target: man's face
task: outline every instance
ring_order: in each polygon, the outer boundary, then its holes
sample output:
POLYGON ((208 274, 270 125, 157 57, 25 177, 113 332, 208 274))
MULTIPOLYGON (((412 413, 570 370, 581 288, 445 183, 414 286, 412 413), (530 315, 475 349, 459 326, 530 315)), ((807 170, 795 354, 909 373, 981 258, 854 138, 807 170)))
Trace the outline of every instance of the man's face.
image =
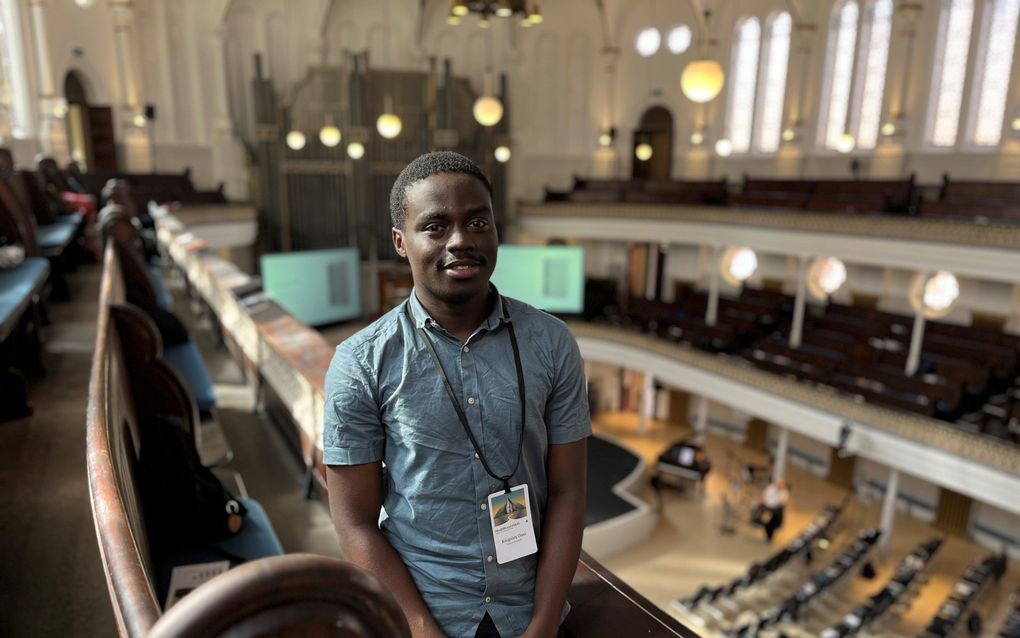
POLYGON ((406 191, 406 217, 402 228, 394 228, 391 235, 398 254, 408 258, 419 299, 428 306, 430 301, 458 305, 487 297, 489 280, 496 263, 498 240, 490 196, 484 185, 473 176, 459 173, 439 173, 411 185, 406 191))

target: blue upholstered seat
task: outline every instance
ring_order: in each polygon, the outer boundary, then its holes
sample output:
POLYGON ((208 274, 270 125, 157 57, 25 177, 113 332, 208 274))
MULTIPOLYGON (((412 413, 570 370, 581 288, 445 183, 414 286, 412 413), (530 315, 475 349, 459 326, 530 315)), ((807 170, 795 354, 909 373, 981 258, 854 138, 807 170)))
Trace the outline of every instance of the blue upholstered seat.
POLYGON ((40 257, 30 257, 25 259, 23 263, 14 268, 0 269, 0 341, 6 338, 16 324, 21 315, 30 303, 33 293, 41 288, 45 282, 49 272, 49 264, 47 259, 40 257))
POLYGON ((216 407, 216 399, 207 369, 196 346, 193 342, 189 341, 184 343, 164 348, 163 359, 177 371, 185 382, 200 411, 210 411, 216 407))
POLYGON ((161 606, 165 601, 173 567, 182 565, 230 560, 231 568, 241 563, 234 558, 241 559, 245 562, 271 556, 283 555, 283 549, 268 517, 265 511, 257 501, 249 498, 240 498, 247 511, 241 530, 236 534, 208 547, 180 547, 161 555, 153 556, 158 599, 161 606))
POLYGON ((44 254, 52 255, 61 253, 65 247, 71 243, 78 229, 80 218, 69 219, 65 217, 52 224, 38 225, 37 230, 37 241, 44 254))
POLYGON ((158 304, 165 309, 171 309, 173 302, 173 297, 163 281, 159 267, 153 264, 148 265, 149 276, 156 294, 158 304))

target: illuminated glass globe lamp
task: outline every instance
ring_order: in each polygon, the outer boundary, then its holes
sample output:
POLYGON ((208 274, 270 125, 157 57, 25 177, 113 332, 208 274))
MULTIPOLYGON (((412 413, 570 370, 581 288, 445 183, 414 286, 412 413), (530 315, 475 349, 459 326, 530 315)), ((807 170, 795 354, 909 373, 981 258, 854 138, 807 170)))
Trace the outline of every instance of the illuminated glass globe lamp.
POLYGON ((849 133, 844 133, 837 138, 835 142, 835 149, 840 153, 847 154, 854 150, 856 143, 855 137, 849 133))
POLYGON ((292 130, 287 133, 285 140, 287 147, 293 150, 300 150, 306 146, 306 136, 300 131, 296 130, 292 130))
POLYGON ((733 151, 733 143, 727 138, 718 139, 715 145, 715 152, 721 157, 729 157, 733 151))
POLYGON ((511 150, 508 146, 504 145, 499 145, 494 151, 494 156, 497 161, 501 163, 505 163, 509 161, 512 154, 511 150))
POLYGON ((926 273, 919 273, 913 281, 910 292, 910 302, 915 311, 921 314, 927 319, 938 319, 946 316, 952 311, 959 297, 960 291, 959 281, 954 274, 948 271, 939 271, 930 276, 926 273))
POLYGON ((386 95, 384 99, 384 112, 377 118, 376 127, 379 134, 386 139, 393 139, 399 136, 402 130, 402 120, 393 112, 392 99, 390 95, 386 95))
POLYGON ((646 142, 641 142, 635 148, 635 157, 640 161, 644 162, 650 160, 653 155, 653 149, 651 145, 646 142))
POLYGON ((473 114, 476 121, 483 126, 490 127, 498 123, 502 118, 504 110, 503 104, 499 98, 489 95, 485 95, 478 98, 473 105, 473 114))
POLYGON ((322 144, 327 147, 336 147, 342 139, 341 131, 333 123, 331 119, 327 119, 327 123, 319 130, 319 139, 322 144))
POLYGON ((833 257, 815 259, 809 269, 807 277, 807 286, 810 293, 817 299, 826 299, 840 289, 847 280, 847 270, 845 264, 840 259, 833 257))
POLYGON ((680 83, 682 92, 687 98, 696 103, 707 103, 719 95, 725 83, 725 74, 720 64, 712 59, 703 58, 689 62, 681 73, 680 83))
POLYGON ((347 147, 346 151, 349 157, 354 160, 358 160, 362 158, 366 151, 364 144, 357 142, 351 142, 347 147))
POLYGON ((757 271, 758 263, 756 253, 751 249, 746 247, 732 246, 725 251, 720 263, 723 279, 733 286, 740 286, 757 271))

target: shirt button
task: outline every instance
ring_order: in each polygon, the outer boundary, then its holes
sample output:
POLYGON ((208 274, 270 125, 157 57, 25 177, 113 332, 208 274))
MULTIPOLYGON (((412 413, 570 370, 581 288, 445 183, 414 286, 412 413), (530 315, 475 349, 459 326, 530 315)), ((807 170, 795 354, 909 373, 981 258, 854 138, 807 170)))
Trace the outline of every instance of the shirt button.
POLYGON ((477 459, 479 459, 480 458, 478 453, 476 453, 478 452, 474 453, 474 457, 477 459))
POLYGON ((487 604, 492 602, 492 600, 491 596, 487 596, 484 598, 484 602, 487 603, 487 604))
POLYGON ((467 353, 470 352, 470 348, 468 346, 464 346, 463 348, 463 352, 467 353))
POLYGON ((494 558, 491 554, 486 557, 486 561, 490 563, 493 562, 494 558))
POLYGON ((486 503, 482 503, 481 506, 481 510, 485 511, 486 509, 487 511, 487 505, 486 503))
POLYGON ((476 403, 476 399, 473 397, 469 397, 468 400, 469 405, 473 405, 476 403))

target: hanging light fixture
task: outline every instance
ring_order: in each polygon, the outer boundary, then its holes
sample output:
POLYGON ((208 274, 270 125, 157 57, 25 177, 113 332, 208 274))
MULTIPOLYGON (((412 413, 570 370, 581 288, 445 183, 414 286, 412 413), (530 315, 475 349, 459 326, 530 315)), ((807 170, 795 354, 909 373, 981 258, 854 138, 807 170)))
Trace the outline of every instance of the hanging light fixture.
POLYGON ((642 142, 635 147, 635 157, 642 162, 650 160, 653 155, 653 149, 651 145, 646 142, 642 142))
POLYGON ((910 288, 909 299, 914 310, 928 319, 937 319, 948 315, 953 309, 959 297, 960 291, 959 281, 954 274, 948 271, 939 271, 932 275, 925 273, 918 273, 915 277, 910 288))
POLYGON ((447 16, 446 21, 448 25, 454 26, 459 25, 461 21, 461 18, 455 14, 451 13, 451 14, 447 16))
POLYGON ((513 16, 513 10, 510 5, 510 0, 499 0, 498 6, 494 14, 498 17, 505 18, 513 16))
POLYGON ((835 142, 835 149, 839 152, 845 154, 849 153, 855 148, 856 142, 855 137, 849 133, 844 133, 837 138, 835 142))
POLYGON ((384 113, 379 116, 376 123, 379 134, 386 139, 392 139, 398 137, 402 130, 402 121, 393 111, 392 98, 388 93, 384 98, 384 113))
POLYGON ((726 138, 718 139, 715 145, 715 152, 721 157, 728 157, 732 154, 733 148, 732 142, 726 138))
POLYGON ((544 20, 542 13, 541 14, 540 0, 531 0, 531 8, 528 14, 528 20, 535 25, 541 24, 544 20))
POLYGON ((468 14, 469 10, 464 0, 451 0, 451 13, 455 16, 462 17, 468 14))
POLYGON ((483 95, 475 100, 473 107, 473 114, 476 121, 483 126, 490 127, 498 123, 503 118, 504 106, 500 99, 493 95, 493 80, 491 68, 486 70, 483 81, 483 95))
POLYGON ((781 135, 781 139, 785 142, 790 142, 794 140, 796 136, 795 130, 791 127, 787 127, 782 131, 781 135))
POLYGON ((752 249, 745 247, 732 246, 724 252, 720 265, 723 278, 732 285, 740 285, 754 274, 758 266, 757 255, 752 249))
POLYGON ((94 0, 75 0, 76 5, 82 8, 88 8, 94 5, 94 0))
POLYGON ((337 126, 335 126, 332 115, 327 115, 325 123, 319 131, 319 140, 324 146, 332 148, 338 145, 342 138, 341 132, 337 126))
POLYGON ((690 137, 690 141, 692 145, 697 146, 701 145, 704 141, 704 134, 699 130, 697 130, 692 133, 690 137))
POLYGON ((504 145, 499 145, 494 151, 494 155, 495 159, 501 163, 505 163, 509 161, 512 154, 511 150, 508 146, 504 145))
POLYGON ((833 257, 815 259, 809 269, 807 277, 807 287, 813 296, 820 299, 824 299, 831 295, 841 288, 847 279, 847 270, 844 263, 840 259, 833 257))
POLYGON ((141 113, 139 112, 134 114, 132 121, 135 127, 140 128, 144 128, 146 125, 146 117, 141 113))
POLYGON ((347 147, 346 151, 349 157, 354 160, 360 160, 364 155, 366 150, 364 145, 359 142, 351 142, 347 147))
POLYGON ((698 103, 707 103, 719 95, 725 83, 725 74, 720 64, 708 56, 709 30, 711 11, 705 9, 699 37, 699 57, 686 65, 681 75, 680 84, 683 94, 692 101, 698 103))
POLYGON ((293 150, 301 150, 306 144, 306 136, 301 131, 293 130, 287 133, 285 140, 288 147, 293 150))

